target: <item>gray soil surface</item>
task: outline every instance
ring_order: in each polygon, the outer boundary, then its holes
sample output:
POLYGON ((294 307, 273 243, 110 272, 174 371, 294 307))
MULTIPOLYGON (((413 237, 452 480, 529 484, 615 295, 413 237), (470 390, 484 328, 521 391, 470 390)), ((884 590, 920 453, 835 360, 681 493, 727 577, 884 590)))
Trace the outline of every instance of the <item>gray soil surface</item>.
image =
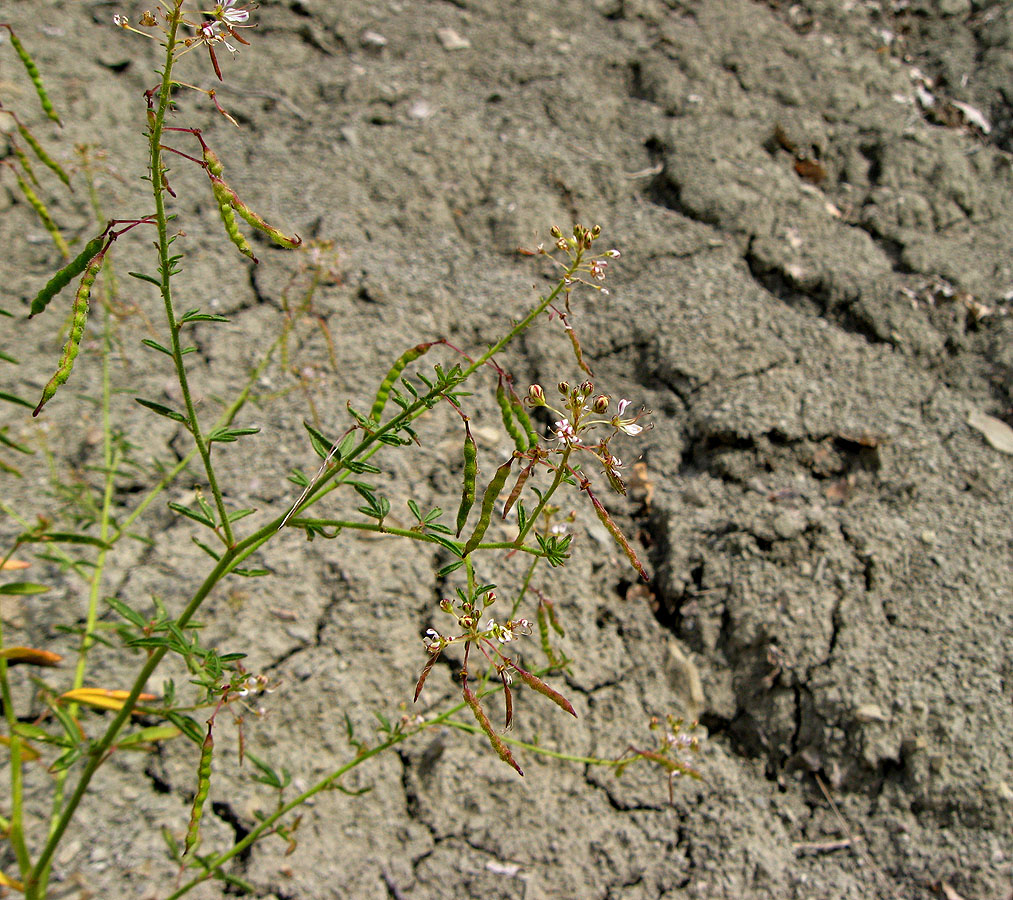
MULTIPOLYGON (((651 585, 639 586, 594 513, 578 502, 573 561, 541 584, 561 613, 572 670, 554 680, 576 705, 578 720, 521 691, 514 736, 578 754, 612 758, 651 741, 649 717, 697 710, 708 733, 699 760, 704 781, 677 780, 672 804, 664 772, 641 765, 623 775, 521 753, 522 780, 480 738, 433 732, 359 769, 344 785, 368 794, 323 793, 305 810, 294 854, 271 838, 232 866, 260 898, 612 900, 920 898, 1013 898, 1013 458, 969 423, 1013 422, 1013 5, 999 0, 566 0, 262 1, 248 47, 226 59, 218 98, 243 127, 236 130, 195 94, 182 95, 175 124, 202 127, 237 190, 257 209, 307 238, 334 240, 341 280, 322 286, 291 342, 291 372, 269 369, 240 421, 263 431, 222 450, 231 501, 269 516, 293 497, 288 471, 316 466, 301 420, 335 433, 347 426, 346 399, 365 409, 390 361, 418 341, 441 337, 482 349, 545 287, 544 269, 514 251, 546 239, 550 224, 601 223, 607 243, 621 249, 607 296, 575 296, 573 320, 600 388, 654 409, 655 428, 616 452, 645 462, 639 489, 608 504, 650 565, 651 585)), ((401 716, 424 657, 419 635, 439 618, 441 556, 382 539, 305 540, 288 530, 258 558, 272 577, 230 582, 201 611, 206 643, 249 653, 248 667, 277 681, 265 718, 245 723, 248 745, 307 784, 349 757, 345 716, 367 737, 378 713, 401 716)), ((111 15, 143 10, 108 2, 7 2, 1 14, 33 52, 67 125, 45 124, 8 44, 0 44, 0 93, 68 163, 74 143, 93 142, 109 154, 99 185, 107 216, 145 214, 143 90, 156 84, 157 45, 114 28, 111 15)), ((159 830, 184 833, 197 765, 193 745, 175 740, 154 756, 114 755, 56 857, 55 896, 164 898, 176 877, 159 830)), ((282 322, 281 297, 295 266, 284 252, 259 243, 256 270, 222 241, 204 175, 181 160, 172 170, 185 259, 178 304, 229 315, 231 324, 200 329, 192 377, 208 412, 238 387, 282 322)), ((175 460, 183 436, 130 398, 176 402, 171 374, 139 340, 159 339, 156 292, 124 273, 151 265, 146 235, 116 247, 123 302, 138 309, 120 323, 115 408, 140 459, 175 460)), ((54 470, 98 483, 100 365, 92 330, 71 381, 36 421, 14 405, 0 409, 11 438, 54 453, 54 470)), ((169 511, 162 499, 138 526, 158 542, 121 546, 105 589, 145 610, 154 594, 176 609, 208 568, 191 523, 169 511)), ((51 244, 6 171, 0 181, 3 307, 20 312, 58 263, 51 244)), ((460 468, 460 420, 440 414, 422 424, 422 447, 383 463, 399 480, 389 494, 454 508, 460 468)), ((59 588, 4 607, 5 640, 72 652, 73 638, 54 626, 84 621, 83 583, 42 562, 30 574, 59 588)), ((223 726, 203 850, 223 848, 273 802, 234 761, 235 728, 223 726)), ((35 397, 60 353, 53 319, 6 320, 0 348, 22 360, 4 389, 35 397)), ((581 379, 556 322, 535 330, 502 359, 522 385, 581 379)), ((19 480, 4 476, 3 497, 32 515, 61 508, 41 451, 19 480)), ((486 473, 511 446, 498 434, 495 407, 482 404, 474 420, 486 473)), ((90 212, 83 191, 51 201, 72 235, 88 237, 90 212)), ((455 696, 450 667, 437 666, 422 698, 434 706, 455 696)), ((125 682, 137 658, 111 650, 104 683, 125 682)), ((180 65, 199 86, 216 86, 200 48, 180 65)), ((486 560, 484 578, 510 580, 520 566, 486 560)), ((167 499, 192 503, 197 469, 167 499)), ((202 886, 193 897, 222 897, 221 886, 202 886)), ((122 482, 124 504, 144 486, 122 482)))

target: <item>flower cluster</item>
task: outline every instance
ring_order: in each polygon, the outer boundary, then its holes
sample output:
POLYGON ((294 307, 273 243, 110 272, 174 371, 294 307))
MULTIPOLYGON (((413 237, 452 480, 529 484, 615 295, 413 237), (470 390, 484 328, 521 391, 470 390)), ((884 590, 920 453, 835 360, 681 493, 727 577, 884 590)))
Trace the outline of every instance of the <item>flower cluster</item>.
POLYGON ((609 442, 619 432, 631 436, 637 436, 650 427, 639 424, 639 420, 649 413, 645 408, 635 415, 627 415, 630 404, 629 399, 620 399, 615 415, 607 415, 612 400, 607 394, 594 395, 594 383, 585 381, 575 388, 565 381, 557 384, 557 390, 563 399, 564 409, 558 409, 547 402, 543 388, 537 384, 529 387, 526 402, 530 407, 544 407, 559 416, 551 429, 551 434, 566 450, 581 449, 591 453, 597 458, 614 489, 624 494, 625 486, 619 473, 623 462, 609 451, 609 442), (583 434, 601 428, 612 429, 611 433, 594 444, 586 444, 583 434))
MULTIPOLYGON (((218 78, 222 81, 222 74, 214 51, 215 45, 220 44, 232 53, 238 52, 236 47, 229 43, 228 36, 243 45, 250 44, 241 35, 237 29, 255 27, 249 20, 252 10, 257 8, 255 4, 238 5, 241 0, 221 0, 213 8, 201 11, 202 18, 194 22, 182 16, 179 20, 193 31, 193 36, 182 41, 184 48, 183 52, 201 45, 207 46, 213 67, 218 78)), ((156 15, 146 10, 139 19, 139 25, 145 28, 159 27, 166 34, 166 26, 160 26, 156 15)), ((117 26, 149 37, 154 37, 132 26, 127 16, 117 13, 112 19, 117 26)), ((163 13, 168 22, 169 13, 163 13)))
POLYGON ((564 236, 559 227, 553 226, 550 233, 554 239, 553 248, 566 254, 569 260, 569 264, 552 257, 552 250, 546 249, 545 244, 539 244, 536 250, 537 254, 548 256, 559 266, 567 269, 566 283, 568 287, 577 283, 585 284, 604 295, 608 295, 609 291, 601 285, 606 276, 609 260, 619 258, 621 254, 618 249, 610 249, 600 254, 593 254, 585 260, 583 255, 591 250, 593 242, 600 236, 601 230, 599 225, 590 229, 575 224, 572 236, 564 236))

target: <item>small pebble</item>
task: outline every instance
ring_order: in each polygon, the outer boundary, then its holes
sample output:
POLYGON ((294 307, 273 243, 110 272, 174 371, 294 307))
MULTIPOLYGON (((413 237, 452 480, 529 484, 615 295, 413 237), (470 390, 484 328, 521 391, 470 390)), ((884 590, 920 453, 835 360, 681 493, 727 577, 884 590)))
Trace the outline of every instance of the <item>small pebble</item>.
POLYGON ((449 28, 441 28, 436 31, 437 38, 445 50, 452 51, 467 49, 471 46, 470 42, 453 29, 449 28))
POLYGON ((377 51, 382 49, 387 46, 388 40, 381 33, 371 30, 364 31, 360 38, 360 45, 364 48, 377 51))

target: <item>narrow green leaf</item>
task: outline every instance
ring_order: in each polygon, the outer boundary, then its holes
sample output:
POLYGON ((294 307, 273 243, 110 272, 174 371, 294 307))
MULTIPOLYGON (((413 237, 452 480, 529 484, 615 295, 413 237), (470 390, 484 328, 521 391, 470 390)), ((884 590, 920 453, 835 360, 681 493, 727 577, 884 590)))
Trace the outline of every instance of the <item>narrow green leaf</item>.
POLYGON ((13 404, 24 406, 31 409, 34 409, 34 404, 18 396, 5 392, 0 392, 0 399, 13 404))
POLYGON ((171 350, 158 343, 153 340, 145 338, 146 339, 142 339, 141 343, 148 347, 164 354, 172 358, 173 355, 171 350))
POLYGON ((136 732, 131 733, 117 740, 117 745, 120 749, 132 747, 142 743, 148 743, 171 739, 178 736, 182 733, 181 729, 174 725, 167 725, 163 724, 144 728, 136 732))
POLYGON ((215 527, 214 522, 203 515, 186 507, 181 504, 174 502, 169 502, 168 505, 172 510, 212 529, 215 527))
POLYGON ((144 273, 131 271, 128 274, 132 277, 152 284, 160 289, 163 286, 160 280, 144 273))
POLYGON ((187 420, 184 415, 170 408, 156 402, 139 398, 135 398, 136 402, 148 409, 171 420, 186 424, 187 420))
POLYGON ((109 605, 121 616, 126 619, 139 628, 144 628, 148 623, 140 614, 127 604, 118 598, 114 597, 106 597, 105 602, 109 605))
MULTIPOLYGON (((307 422, 305 420, 303 424, 310 436, 311 443, 315 452, 322 458, 326 458, 329 454, 335 443, 307 422)), ((340 450, 335 456, 335 458, 340 458, 340 450)))
POLYGON ((0 585, 0 594, 7 595, 32 595, 44 593, 50 590, 48 586, 27 582, 15 582, 2 585, 0 585))
POLYGON ((207 438, 208 443, 217 442, 235 442, 240 437, 259 433, 260 427, 234 428, 222 427, 212 431, 207 438))

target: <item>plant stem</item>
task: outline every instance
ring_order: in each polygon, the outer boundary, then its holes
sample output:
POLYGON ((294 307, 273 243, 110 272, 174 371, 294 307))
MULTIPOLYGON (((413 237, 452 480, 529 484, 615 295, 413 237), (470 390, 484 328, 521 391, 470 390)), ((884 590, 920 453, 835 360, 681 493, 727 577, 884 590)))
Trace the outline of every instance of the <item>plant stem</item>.
POLYGON ((222 494, 212 465, 209 448, 201 430, 197 413, 190 391, 180 340, 180 325, 176 319, 172 297, 171 279, 176 272, 177 257, 171 257, 169 253, 171 241, 168 236, 168 219, 164 197, 166 190, 164 182, 165 167, 162 156, 161 137, 165 116, 170 103, 173 83, 171 76, 176 45, 176 35, 180 22, 182 0, 175 0, 175 9, 168 14, 169 28, 166 39, 166 55, 162 81, 158 97, 158 108, 154 115, 149 133, 150 151, 150 175, 155 206, 155 216, 158 239, 159 268, 161 279, 160 291, 170 332, 172 355, 187 414, 187 422, 198 452, 202 459, 209 484, 215 500, 226 546, 231 547, 234 543, 234 537, 222 494))

